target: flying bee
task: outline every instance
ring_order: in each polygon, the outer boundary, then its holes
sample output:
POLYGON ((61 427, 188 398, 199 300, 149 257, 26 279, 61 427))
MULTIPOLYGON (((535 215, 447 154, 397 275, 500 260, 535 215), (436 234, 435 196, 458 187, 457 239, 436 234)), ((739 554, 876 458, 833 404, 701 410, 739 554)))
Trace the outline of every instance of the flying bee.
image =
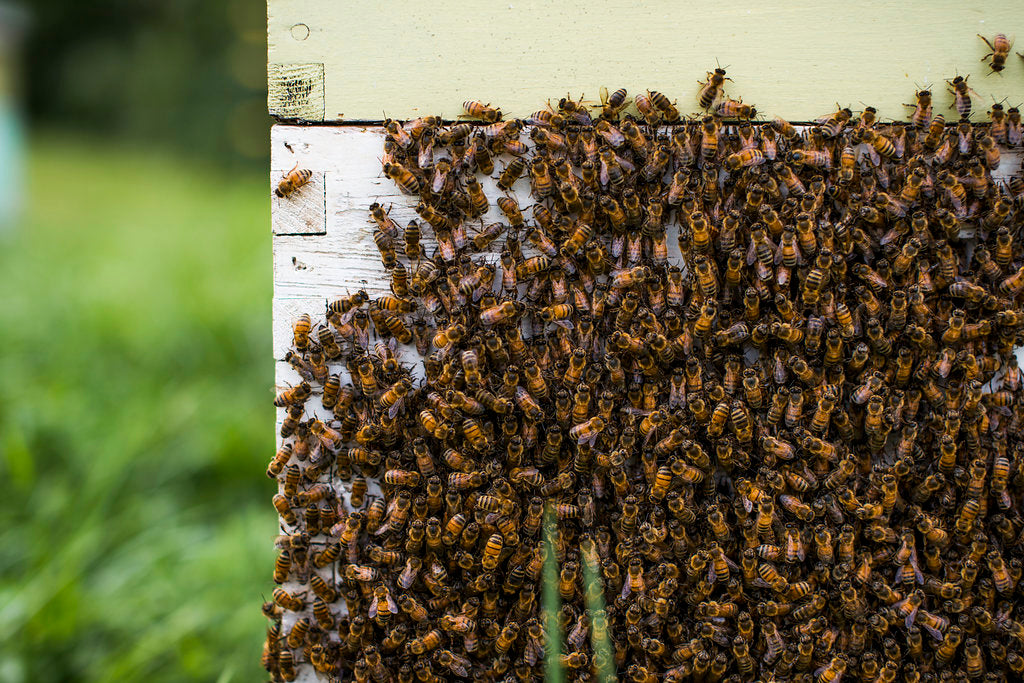
POLYGON ((284 174, 274 191, 277 197, 287 199, 302 187, 309 183, 312 177, 312 171, 308 169, 299 169, 297 164, 291 170, 284 174))

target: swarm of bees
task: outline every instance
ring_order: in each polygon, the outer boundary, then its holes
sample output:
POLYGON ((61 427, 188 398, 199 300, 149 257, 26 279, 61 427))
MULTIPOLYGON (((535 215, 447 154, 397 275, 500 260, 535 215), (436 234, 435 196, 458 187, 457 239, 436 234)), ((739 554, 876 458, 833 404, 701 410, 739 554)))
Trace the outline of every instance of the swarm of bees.
POLYGON ((1021 144, 1020 113, 993 106, 988 123, 951 123, 932 113, 931 93, 920 91, 909 123, 881 123, 870 106, 858 116, 842 106, 801 130, 780 119, 755 125, 753 107, 724 97, 725 70, 718 68, 702 85, 696 99, 709 115, 690 121, 660 92, 637 94, 635 116, 622 89, 592 108, 567 98, 523 120, 507 120, 491 105, 467 101, 466 114, 483 122, 445 124, 432 117, 387 123, 382 171, 414 202, 419 219, 403 228, 378 204, 370 215, 393 294, 373 299, 362 291, 329 303, 322 319, 300 317, 288 359, 303 381, 277 395, 284 444, 268 465, 282 526, 264 664, 275 680, 293 680, 302 664, 331 681, 543 680, 546 651, 540 583, 546 553, 557 558, 563 650, 558 657, 570 680, 592 680, 609 667, 627 681, 886 681, 1003 680, 1024 677, 1024 615, 1022 606, 1024 465, 1022 378, 1013 352, 1024 331, 1024 178, 994 179, 1002 148, 1021 144), (592 635, 610 639, 613 662, 602 661, 590 646, 592 635), (605 610, 588 611, 585 593, 603 592, 605 610), (597 568, 598 585, 583 582, 584 564, 597 568), (521 205, 512 192, 528 188, 534 204, 521 205), (485 194, 482 176, 496 177, 498 191, 485 194), (421 355, 422 379, 411 370, 412 353, 421 355))

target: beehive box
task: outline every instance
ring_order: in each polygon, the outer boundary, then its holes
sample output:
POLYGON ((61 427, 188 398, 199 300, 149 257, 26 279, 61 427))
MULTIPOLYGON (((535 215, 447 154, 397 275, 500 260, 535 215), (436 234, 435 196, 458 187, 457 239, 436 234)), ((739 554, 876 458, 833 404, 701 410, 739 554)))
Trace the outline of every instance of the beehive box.
MULTIPOLYGON (((930 85, 935 94, 935 111, 956 119, 944 80, 963 74, 977 93, 972 120, 983 120, 991 100, 1024 99, 1024 62, 1011 52, 1011 67, 996 75, 980 60, 989 51, 976 34, 1024 34, 1024 20, 1010 5, 973 5, 944 0, 914 10, 882 3, 827 8, 811 2, 764 2, 748 9, 726 5, 653 2, 634 7, 604 0, 581 6, 530 1, 466 6, 454 0, 403 8, 384 14, 375 5, 340 5, 329 0, 270 0, 268 4, 268 107, 280 123, 271 131, 271 185, 296 164, 313 171, 313 181, 291 201, 271 198, 274 254, 274 355, 282 363, 295 312, 323 310, 324 301, 363 288, 373 297, 389 290, 367 218, 371 202, 392 205, 399 223, 415 217, 413 206, 380 171, 384 115, 401 121, 429 114, 457 120, 466 98, 495 103, 508 116, 525 117, 562 92, 596 102, 600 87, 627 87, 631 94, 650 87, 678 99, 681 113, 697 113, 697 81, 719 63, 728 67, 727 91, 756 106, 763 116, 807 123, 831 111, 836 103, 856 109, 874 105, 880 120, 906 120, 916 87, 930 85)), ((279 363, 279 384, 295 379, 287 365, 279 363)), ((1013 157, 1007 157, 1002 173, 1011 168, 1013 157)))
MULTIPOLYGON (((916 10, 881 4, 824 8, 813 2, 765 2, 752 8, 655 2, 636 7, 610 2, 555 6, 534 1, 469 6, 449 0, 386 12, 369 5, 340 5, 327 1, 269 0, 268 110, 278 119, 271 136, 271 184, 296 165, 313 171, 312 181, 289 200, 271 197, 274 240, 273 346, 279 390, 300 380, 283 358, 291 343, 291 325, 298 313, 322 313, 325 303, 363 288, 372 298, 389 292, 389 283, 373 240, 368 208, 373 201, 389 207, 399 226, 416 217, 412 203, 380 171, 384 116, 400 120, 433 114, 456 120, 465 98, 495 103, 508 116, 526 117, 560 94, 596 101, 599 87, 660 90, 678 101, 683 114, 697 113, 697 82, 720 61, 733 80, 726 90, 757 106, 761 115, 808 123, 839 105, 859 110, 866 104, 877 108, 880 120, 905 120, 915 89, 929 84, 935 93, 936 111, 954 119, 944 81, 959 73, 978 92, 972 119, 981 121, 993 99, 1024 99, 1024 64, 1011 52, 1011 68, 994 75, 980 59, 988 50, 975 33, 1023 35, 1024 21, 1009 7, 936 2, 916 10)), ((1003 176, 1020 166, 1017 155, 1005 154, 999 173, 1003 176)), ((307 663, 302 665, 299 680, 318 680, 307 663)), ((497 194, 492 182, 484 187, 490 197, 497 194)), ((525 192, 519 195, 521 205, 532 203, 525 192)))

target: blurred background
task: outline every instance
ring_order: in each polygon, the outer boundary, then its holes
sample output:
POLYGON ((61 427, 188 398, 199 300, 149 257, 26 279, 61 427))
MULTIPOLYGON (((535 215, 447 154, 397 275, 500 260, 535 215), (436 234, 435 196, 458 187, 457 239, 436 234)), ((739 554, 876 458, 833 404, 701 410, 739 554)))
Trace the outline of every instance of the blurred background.
POLYGON ((132 0, 23 2, 0 1, 0 383, 0 683, 67 681, 256 681, 266 677, 258 662, 266 623, 260 612, 261 594, 270 595, 276 519, 270 504, 271 485, 262 473, 273 449, 272 372, 270 337, 271 268, 267 163, 269 124, 265 103, 265 4, 251 0, 132 0))

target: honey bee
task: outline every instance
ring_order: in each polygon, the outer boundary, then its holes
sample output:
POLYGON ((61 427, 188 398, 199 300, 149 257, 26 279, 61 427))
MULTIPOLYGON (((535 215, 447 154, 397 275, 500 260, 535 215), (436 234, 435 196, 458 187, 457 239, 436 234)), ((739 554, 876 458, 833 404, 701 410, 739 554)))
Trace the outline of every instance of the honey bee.
POLYGON ((278 407, 285 407, 303 404, 312 392, 311 385, 307 382, 303 382, 293 387, 285 390, 279 393, 275 398, 274 405, 278 407))
POLYGON ((1003 33, 998 33, 991 42, 983 36, 978 33, 978 37, 983 40, 991 52, 982 57, 981 62, 991 57, 990 67, 993 72, 1001 72, 1005 67, 1006 60, 1012 47, 1012 43, 1003 33))
POLYGON ((526 167, 526 161, 518 156, 510 162, 502 172, 498 179, 497 184, 498 188, 505 192, 510 191, 516 181, 523 173, 526 167))
MULTIPOLYGON (((667 122, 672 123, 678 121, 680 117, 679 111, 671 101, 662 93, 655 91, 648 91, 649 99, 661 113, 662 118, 667 122)), ((623 91, 623 99, 625 94, 623 91)))
POLYGON ((969 119, 972 108, 971 96, 974 92, 967 84, 967 77, 962 77, 957 75, 951 81, 946 81, 950 87, 949 91, 954 95, 954 102, 949 108, 955 107, 961 119, 969 119))
POLYGON ((293 345, 300 354, 307 351, 309 344, 309 337, 312 327, 311 317, 307 314, 303 314, 298 317, 293 325, 293 345))
POLYGON ((484 104, 480 101, 468 100, 463 103, 463 108, 468 116, 479 119, 487 123, 495 123, 501 120, 502 116, 502 112, 498 109, 491 107, 490 104, 484 104))
POLYGON ((698 96, 698 102, 701 107, 706 110, 723 95, 724 80, 731 80, 726 77, 726 71, 718 66, 713 72, 708 72, 706 82, 697 81, 701 86, 698 96))
POLYGON ((385 163, 383 167, 384 174, 389 178, 406 194, 415 195, 419 194, 422 188, 422 184, 419 178, 408 169, 400 164, 396 163, 385 163))
POLYGON ((299 169, 297 164, 282 177, 274 191, 277 197, 288 199, 301 188, 310 182, 312 175, 312 171, 308 169, 299 169))
POLYGON ((723 98, 717 102, 714 107, 714 115, 723 118, 749 119, 754 118, 758 111, 752 106, 744 103, 740 100, 734 100, 727 98, 723 98))
POLYGON ((764 153, 754 148, 750 148, 730 155, 726 159, 726 164, 729 169, 734 171, 746 167, 758 166, 766 162, 767 158, 764 153))
POLYGON ((707 116, 702 119, 701 126, 702 133, 701 148, 701 155, 705 158, 712 158, 717 155, 719 146, 718 135, 720 127, 718 120, 710 116, 707 116))

